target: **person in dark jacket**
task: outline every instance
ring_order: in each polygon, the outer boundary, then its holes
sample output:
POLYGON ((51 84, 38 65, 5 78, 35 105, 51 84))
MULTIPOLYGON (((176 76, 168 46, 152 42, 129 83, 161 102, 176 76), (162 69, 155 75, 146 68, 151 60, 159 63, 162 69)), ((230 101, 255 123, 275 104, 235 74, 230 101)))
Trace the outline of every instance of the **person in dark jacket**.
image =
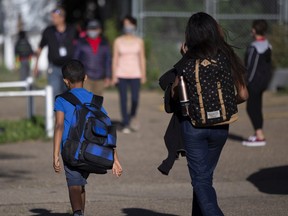
POLYGON ((26 78, 30 76, 30 61, 33 54, 33 51, 31 45, 28 40, 25 31, 20 31, 18 35, 18 39, 16 42, 15 49, 16 61, 20 63, 20 80, 26 80, 26 78))
POLYGON ((177 75, 177 72, 175 68, 173 68, 162 75, 159 79, 159 84, 161 88, 164 92, 164 108, 167 113, 173 113, 173 114, 167 128, 164 136, 164 140, 166 148, 168 152, 168 155, 166 159, 162 161, 162 163, 158 166, 158 170, 164 175, 168 175, 174 164, 175 160, 179 158, 179 155, 185 156, 185 152, 181 135, 181 128, 180 121, 181 115, 179 114, 179 110, 177 105, 171 97, 171 88, 174 81, 177 75))
POLYGON ((254 20, 252 26, 252 33, 255 40, 251 43, 246 52, 245 59, 245 65, 247 69, 248 75, 248 84, 249 98, 247 101, 247 107, 246 107, 248 115, 252 123, 255 133, 246 140, 241 143, 245 146, 262 146, 266 145, 266 142, 263 130, 263 124, 262 101, 263 93, 267 88, 269 84, 272 74, 272 63, 271 59, 272 47, 269 42, 265 36, 268 26, 266 20, 254 20))
POLYGON ((74 58, 80 60, 84 65, 88 78, 85 85, 87 89, 97 95, 102 96, 104 88, 110 84, 111 76, 111 55, 110 48, 108 43, 102 35, 102 28, 100 22, 97 20, 92 20, 88 22, 87 27, 86 37, 79 40, 77 44, 75 49, 74 58))
POLYGON ((67 89, 63 81, 63 77, 61 71, 62 66, 68 61, 73 58, 74 51, 74 47, 77 36, 76 28, 72 25, 68 25, 65 20, 66 14, 65 10, 61 7, 56 7, 51 13, 52 25, 50 25, 43 31, 41 40, 39 44, 39 47, 36 52, 36 61, 34 71, 34 76, 37 77, 39 72, 38 69, 38 62, 41 52, 46 45, 48 48, 48 59, 49 63, 48 70, 48 84, 52 86, 53 90, 53 96, 56 96, 68 90, 67 89))

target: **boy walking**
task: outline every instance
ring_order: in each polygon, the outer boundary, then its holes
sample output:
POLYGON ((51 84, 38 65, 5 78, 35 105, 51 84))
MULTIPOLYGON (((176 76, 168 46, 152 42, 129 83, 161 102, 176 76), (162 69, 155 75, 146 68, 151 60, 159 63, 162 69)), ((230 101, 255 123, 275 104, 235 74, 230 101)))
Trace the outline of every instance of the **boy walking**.
MULTIPOLYGON (((59 173, 61 170, 60 159, 60 153, 67 138, 73 114, 75 107, 63 98, 61 97, 57 97, 55 103, 55 128, 54 135, 53 158, 53 166, 56 173, 59 173)), ((73 212, 73 216, 84 216, 85 202, 85 187, 89 173, 84 171, 79 170, 76 168, 71 167, 64 162, 64 167, 69 194, 70 201, 73 212)), ((70 92, 76 96, 82 103, 90 103, 93 97, 93 93, 88 91, 82 87, 87 77, 85 73, 83 64, 79 61, 75 60, 71 60, 63 66, 62 71, 64 82, 70 92)), ((112 173, 119 177, 122 173, 122 168, 118 159, 117 153, 115 148, 114 153, 114 163, 112 169, 112 173)))
POLYGON ((255 133, 242 143, 243 145, 248 146, 262 146, 266 145, 266 142, 263 130, 262 98, 264 92, 267 88, 269 84, 272 74, 272 68, 271 53, 272 48, 269 42, 265 36, 267 31, 268 25, 265 20, 254 20, 252 26, 252 33, 254 40, 247 49, 245 57, 245 64, 247 69, 248 75, 248 85, 249 97, 247 101, 247 107, 246 107, 248 115, 252 123, 255 133))

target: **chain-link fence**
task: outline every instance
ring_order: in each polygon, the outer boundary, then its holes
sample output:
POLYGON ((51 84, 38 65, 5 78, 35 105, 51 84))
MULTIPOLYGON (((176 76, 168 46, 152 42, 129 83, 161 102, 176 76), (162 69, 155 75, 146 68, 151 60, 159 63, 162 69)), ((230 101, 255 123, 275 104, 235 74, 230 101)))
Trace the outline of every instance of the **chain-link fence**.
POLYGON ((148 58, 148 73, 150 80, 156 80, 164 72, 173 66, 173 65, 180 57, 179 51, 181 43, 184 41, 185 26, 189 17, 194 13, 200 11, 204 11, 210 14, 219 21, 226 33, 228 42, 232 45, 236 47, 235 51, 242 57, 247 46, 251 41, 251 24, 254 19, 266 19, 269 24, 269 39, 274 47, 273 54, 276 67, 288 67, 288 35, 287 31, 288 11, 288 0, 195 0, 133 0, 133 13, 138 19, 139 34, 145 38, 148 58))

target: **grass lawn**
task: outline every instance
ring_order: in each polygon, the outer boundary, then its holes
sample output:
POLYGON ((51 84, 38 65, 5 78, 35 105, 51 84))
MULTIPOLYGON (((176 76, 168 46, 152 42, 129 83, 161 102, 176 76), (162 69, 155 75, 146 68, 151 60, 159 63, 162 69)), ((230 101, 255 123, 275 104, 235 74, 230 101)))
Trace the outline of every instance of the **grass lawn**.
POLYGON ((45 125, 45 121, 44 117, 40 116, 36 116, 31 119, 13 120, 0 120, 0 144, 7 143, 17 142, 21 141, 30 140, 42 139, 46 139, 45 125))
MULTIPOLYGON (((0 144, 5 143, 17 142, 27 140, 43 139, 46 138, 45 127, 45 121, 44 117, 36 116, 31 119, 13 120, 0 120, 0 144)), ((10 71, 0 64, 0 82, 4 82, 17 81, 19 80, 19 75, 17 71, 10 71)), ((39 81, 36 81, 36 86, 45 87, 45 79, 39 79, 39 81)), ((16 91, 21 89, 19 88, 1 88, 0 91, 4 91, 11 90, 16 91)))

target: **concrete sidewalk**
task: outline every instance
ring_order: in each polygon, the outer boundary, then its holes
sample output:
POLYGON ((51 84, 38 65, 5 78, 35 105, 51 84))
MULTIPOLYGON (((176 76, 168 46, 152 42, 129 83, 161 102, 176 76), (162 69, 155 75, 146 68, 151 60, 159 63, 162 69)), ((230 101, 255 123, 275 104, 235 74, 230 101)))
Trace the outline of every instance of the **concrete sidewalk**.
MULTIPOLYGON (((118 132, 118 151, 124 171, 122 178, 116 178, 110 173, 106 175, 92 175, 88 178, 86 216, 186 216, 191 215, 191 208, 192 192, 185 158, 181 158, 176 162, 168 177, 164 176, 157 170, 158 166, 167 155, 163 140, 163 136, 170 117, 162 108, 162 94, 155 92, 142 92, 139 116, 141 123, 141 131, 127 135, 118 132)), ((226 216, 288 216, 288 159, 287 155, 288 123, 288 95, 281 96, 267 93, 264 100, 265 128, 268 144, 264 147, 256 147, 252 148, 242 146, 240 140, 254 132, 245 112, 245 104, 240 106, 240 117, 239 121, 231 125, 230 138, 226 144, 216 171, 214 181, 218 196, 219 204, 226 216)), ((51 216, 69 216, 70 208, 64 174, 55 174, 52 167, 52 142, 34 141, 21 143, 0 145, 0 215, 7 216, 51 216)), ((7 99, 1 98, 1 106, 0 115, 2 119, 9 117, 17 118, 25 116, 25 99, 7 99)), ((113 120, 120 120, 118 96, 116 92, 106 92, 105 97, 105 106, 113 120)), ((36 112, 40 114, 44 113, 43 101, 40 97, 36 102, 36 112)))

